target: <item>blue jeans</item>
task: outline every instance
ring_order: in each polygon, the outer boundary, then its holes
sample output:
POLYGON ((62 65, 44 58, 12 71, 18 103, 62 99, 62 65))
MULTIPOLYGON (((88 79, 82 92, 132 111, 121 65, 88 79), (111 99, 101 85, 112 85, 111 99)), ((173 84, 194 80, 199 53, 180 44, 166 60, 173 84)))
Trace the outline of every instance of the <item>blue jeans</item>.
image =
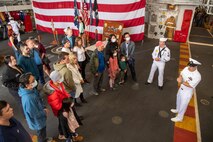
POLYGON ((73 98, 75 98, 75 91, 71 91, 73 92, 70 92, 70 96, 73 98))
POLYGON ((37 130, 38 142, 46 142, 46 127, 42 128, 41 130, 37 130))

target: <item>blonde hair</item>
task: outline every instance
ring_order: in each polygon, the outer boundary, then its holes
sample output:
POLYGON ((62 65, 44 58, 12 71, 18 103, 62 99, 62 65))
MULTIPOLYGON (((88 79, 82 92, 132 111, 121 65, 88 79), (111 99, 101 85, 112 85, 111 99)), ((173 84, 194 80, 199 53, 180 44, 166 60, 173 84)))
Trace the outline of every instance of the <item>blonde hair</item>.
POLYGON ((77 58, 77 57, 74 53, 70 52, 72 53, 69 53, 69 57, 70 63, 72 65, 76 64, 74 62, 75 58, 77 58))

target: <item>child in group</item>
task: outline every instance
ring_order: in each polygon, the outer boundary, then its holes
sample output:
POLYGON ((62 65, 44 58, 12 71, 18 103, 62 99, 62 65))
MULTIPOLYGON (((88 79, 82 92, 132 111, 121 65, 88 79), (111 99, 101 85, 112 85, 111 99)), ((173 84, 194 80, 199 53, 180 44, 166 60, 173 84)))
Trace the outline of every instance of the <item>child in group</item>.
POLYGON ((119 70, 117 55, 117 51, 115 49, 114 51, 110 53, 109 64, 109 69, 108 67, 109 75, 110 79, 109 80, 110 89, 113 90, 115 90, 114 86, 116 77, 119 72, 120 68, 119 70))
POLYGON ((126 58, 122 53, 120 56, 119 66, 120 68, 120 82, 119 83, 120 85, 124 83, 125 81, 124 80, 125 76, 127 73, 127 67, 126 58))
POLYGON ((76 119, 73 111, 72 108, 74 105, 73 99, 71 98, 65 98, 62 102, 62 108, 60 112, 59 113, 59 122, 66 127, 63 127, 64 129, 64 133, 65 137, 73 140, 74 142, 77 141, 79 142, 83 140, 83 136, 78 135, 76 132, 76 130, 79 126, 79 124, 76 119), (67 122, 67 126, 65 123, 63 122, 67 122), (65 119, 67 120, 64 120, 65 119), (65 129, 66 128, 66 131, 65 129))

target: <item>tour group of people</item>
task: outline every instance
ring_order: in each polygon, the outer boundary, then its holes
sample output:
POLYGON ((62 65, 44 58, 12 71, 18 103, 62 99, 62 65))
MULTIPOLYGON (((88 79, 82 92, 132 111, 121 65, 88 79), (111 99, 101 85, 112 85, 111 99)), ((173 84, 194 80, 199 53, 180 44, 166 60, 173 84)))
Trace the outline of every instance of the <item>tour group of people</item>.
MULTIPOLYGON (((38 84, 42 84, 47 101, 51 108, 54 115, 58 120, 58 139, 68 141, 82 141, 83 137, 76 132, 77 128, 82 125, 83 116, 78 115, 75 107, 79 107, 83 104, 87 102, 84 95, 85 93, 83 84, 87 83, 91 84, 93 88, 91 94, 97 95, 107 90, 103 86, 103 82, 104 74, 107 73, 109 78, 109 87, 111 91, 115 90, 117 86, 116 84, 121 85, 125 83, 127 79, 127 72, 130 71, 133 81, 137 84, 137 79, 135 67, 135 44, 131 39, 131 35, 127 32, 123 34, 123 42, 119 45, 117 41, 116 35, 112 34, 108 37, 108 42, 97 41, 95 44, 96 48, 89 57, 87 51, 81 36, 77 37, 74 36, 71 28, 64 29, 65 35, 62 41, 62 48, 57 60, 53 65, 53 69, 49 68, 51 62, 46 54, 46 48, 37 39, 30 37, 25 41, 18 41, 17 36, 9 24, 8 26, 9 38, 15 56, 11 55, 4 56, 5 65, 6 63, 2 76, 3 85, 8 88, 9 93, 11 94, 19 105, 30 129, 36 131, 38 138, 38 142, 43 142, 47 141, 46 130, 46 121, 48 113, 48 109, 40 95, 40 91, 38 91, 38 84), (93 79, 89 82, 86 72, 86 65, 89 68, 93 79)), ((182 121, 188 104, 193 94, 193 90, 201 80, 200 74, 197 70, 197 66, 201 63, 191 58, 188 66, 183 70, 177 80, 181 85, 177 95, 177 108, 170 110, 174 113, 178 113, 177 117, 170 119, 175 122, 182 121)), ((13 110, 9 104, 4 100, 0 100, 0 141, 17 142, 28 142, 32 141, 30 136, 18 120, 13 117, 13 110)), ((155 47, 152 54, 153 62, 149 76, 145 84, 148 85, 152 83, 155 71, 158 69, 158 86, 161 91, 163 88, 163 80, 165 64, 170 60, 170 49, 165 45, 167 38, 160 38, 159 45, 155 47)))

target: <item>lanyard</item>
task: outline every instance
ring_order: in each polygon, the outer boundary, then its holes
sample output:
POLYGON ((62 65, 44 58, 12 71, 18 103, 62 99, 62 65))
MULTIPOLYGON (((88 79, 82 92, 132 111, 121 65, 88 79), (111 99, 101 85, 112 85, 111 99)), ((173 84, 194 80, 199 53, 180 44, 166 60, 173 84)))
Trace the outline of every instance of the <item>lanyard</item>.
POLYGON ((159 46, 159 50, 158 57, 162 58, 161 57, 162 55, 161 54, 164 49, 165 51, 165 46, 161 51, 159 46))

